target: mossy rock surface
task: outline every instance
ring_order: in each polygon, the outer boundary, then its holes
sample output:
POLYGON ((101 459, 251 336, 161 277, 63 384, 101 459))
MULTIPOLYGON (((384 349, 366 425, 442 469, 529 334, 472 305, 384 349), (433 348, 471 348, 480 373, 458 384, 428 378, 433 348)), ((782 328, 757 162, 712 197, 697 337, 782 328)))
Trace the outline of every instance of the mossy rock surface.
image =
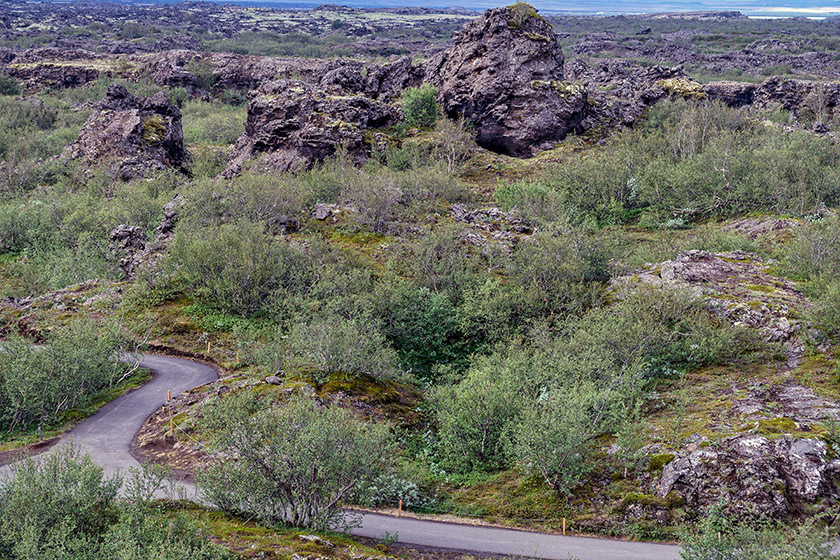
POLYGON ((154 115, 146 119, 144 123, 142 137, 144 141, 150 144, 161 142, 166 136, 168 129, 163 119, 160 115, 154 115))

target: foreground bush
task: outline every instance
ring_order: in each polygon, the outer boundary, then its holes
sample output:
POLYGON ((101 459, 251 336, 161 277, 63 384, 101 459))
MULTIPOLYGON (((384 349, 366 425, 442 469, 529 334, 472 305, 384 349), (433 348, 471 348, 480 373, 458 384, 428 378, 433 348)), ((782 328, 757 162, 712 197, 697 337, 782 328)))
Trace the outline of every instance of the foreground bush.
POLYGON ((46 558, 48 553, 53 553, 55 558, 66 557, 82 557, 83 552, 93 550, 116 515, 115 498, 121 483, 118 477, 104 478, 102 469, 88 457, 71 448, 64 448, 37 460, 29 459, 14 466, 11 478, 0 483, 0 549, 0 558, 46 558))
POLYGON ((222 398, 207 412, 205 426, 215 435, 214 448, 225 458, 208 469, 199 479, 199 488, 205 500, 225 511, 243 513, 256 518, 265 524, 328 529, 342 526, 346 520, 340 503, 357 487, 361 488, 382 473, 389 460, 390 434, 385 426, 361 423, 350 411, 336 408, 321 408, 312 400, 298 396, 279 408, 249 396, 222 398))
POLYGON ((35 459, 28 459, 15 465, 10 476, 0 482, 0 558, 11 560, 143 560, 152 558, 162 560, 223 560, 231 558, 228 553, 214 544, 183 516, 167 517, 154 510, 150 501, 131 491, 141 479, 148 479, 145 469, 135 472, 128 482, 130 501, 118 502, 116 497, 123 480, 117 475, 105 479, 102 468, 72 447, 61 447, 35 459))
POLYGON ((832 551, 833 542, 828 531, 818 526, 818 520, 812 519, 797 528, 785 527, 778 523, 761 519, 739 522, 729 518, 724 514, 722 506, 715 506, 700 520, 697 533, 684 535, 680 555, 683 560, 765 560, 769 559, 824 560, 836 559, 840 556, 832 551))

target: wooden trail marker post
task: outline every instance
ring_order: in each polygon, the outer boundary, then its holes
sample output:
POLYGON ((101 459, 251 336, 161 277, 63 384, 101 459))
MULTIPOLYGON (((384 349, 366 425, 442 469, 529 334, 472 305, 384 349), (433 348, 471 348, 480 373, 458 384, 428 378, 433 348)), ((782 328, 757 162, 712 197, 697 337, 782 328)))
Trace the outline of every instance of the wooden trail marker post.
POLYGON ((403 505, 402 499, 399 500, 398 511, 398 517, 401 517, 402 509, 402 503, 403 505))

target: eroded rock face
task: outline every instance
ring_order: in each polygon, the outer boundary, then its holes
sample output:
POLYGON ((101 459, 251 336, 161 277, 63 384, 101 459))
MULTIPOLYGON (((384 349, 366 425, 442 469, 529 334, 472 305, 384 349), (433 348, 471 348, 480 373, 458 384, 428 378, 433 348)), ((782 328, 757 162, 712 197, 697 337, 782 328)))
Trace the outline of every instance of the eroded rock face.
POLYGON ((786 516, 797 511, 802 504, 813 503, 819 499, 838 499, 838 490, 834 481, 840 470, 840 460, 828 458, 826 443, 816 439, 787 437, 772 439, 759 435, 743 435, 728 439, 716 447, 704 447, 677 458, 664 467, 658 490, 660 496, 665 496, 674 491, 680 494, 690 507, 704 507, 712 505, 723 499, 728 499, 731 507, 778 517, 786 516))
POLYGON ((73 159, 82 158, 89 164, 112 162, 116 164, 118 175, 123 181, 165 169, 183 167, 188 162, 188 154, 184 148, 180 110, 170 103, 164 93, 160 92, 149 98, 138 98, 133 95, 121 84, 110 85, 105 97, 96 107, 79 133, 77 140, 65 148, 65 155, 73 159))
POLYGON ((733 324, 740 324, 761 329, 768 341, 785 343, 802 328, 796 317, 810 305, 792 281, 772 275, 768 270, 773 263, 762 259, 754 254, 737 251, 726 253, 710 253, 699 249, 682 252, 676 259, 649 266, 630 277, 616 279, 615 284, 622 286, 645 284, 657 286, 670 285, 682 285, 704 301, 709 310, 733 324))
POLYGON ((551 25, 528 6, 527 10, 516 11, 512 8, 490 9, 481 17, 467 24, 453 39, 455 45, 434 58, 426 68, 426 80, 439 87, 439 99, 446 114, 452 117, 463 115, 475 125, 478 144, 494 151, 511 155, 529 157, 565 138, 568 133, 579 129, 587 99, 585 89, 563 81, 563 53, 551 25))
POLYGON ((267 83, 260 87, 249 104, 246 131, 235 144, 233 155, 225 172, 226 177, 236 174, 247 160, 259 155, 260 163, 277 170, 290 170, 309 166, 333 154, 339 146, 345 146, 352 159, 358 163, 363 162, 371 151, 363 136, 366 130, 390 126, 399 121, 399 111, 391 106, 360 95, 344 95, 339 91, 332 91, 295 80, 280 80, 267 83))
POLYGON ((734 82, 712 82, 703 87, 710 98, 720 100, 734 107, 753 105, 764 108, 777 106, 798 114, 807 111, 813 116, 829 118, 840 108, 840 83, 802 80, 774 76, 757 85, 734 82))
POLYGON ((118 225, 110 234, 110 256, 112 260, 116 261, 123 273, 123 280, 134 280, 139 270, 145 266, 151 266, 162 260, 165 249, 174 237, 175 226, 179 219, 179 212, 186 200, 180 195, 176 196, 163 207, 161 220, 155 230, 155 238, 150 242, 140 226, 125 224, 118 225))
POLYGON ((113 256, 118 263, 125 279, 134 279, 136 270, 140 263, 139 254, 145 249, 147 240, 146 235, 139 226, 120 224, 110 233, 111 251, 113 256))
POLYGON ((582 124, 586 129, 601 128, 608 130, 632 125, 644 114, 647 108, 666 97, 679 94, 673 86, 689 86, 693 83, 680 67, 653 66, 647 67, 633 66, 619 60, 601 60, 589 63, 582 59, 575 59, 565 65, 566 78, 584 84, 588 92, 590 103, 587 108, 582 124))

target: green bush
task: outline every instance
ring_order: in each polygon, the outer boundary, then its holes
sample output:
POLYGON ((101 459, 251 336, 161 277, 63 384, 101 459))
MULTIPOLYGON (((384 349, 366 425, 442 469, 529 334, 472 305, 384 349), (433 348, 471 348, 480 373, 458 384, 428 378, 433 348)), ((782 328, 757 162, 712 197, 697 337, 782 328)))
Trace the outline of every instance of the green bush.
POLYGON ((529 353, 518 347, 513 347, 476 360, 464 380, 456 385, 438 388, 432 396, 444 467, 449 470, 462 473, 500 470, 510 464, 506 451, 507 439, 511 426, 515 425, 530 392, 529 381, 522 373, 530 371, 529 353))
POLYGON ((189 99, 189 95, 186 89, 182 87, 178 87, 171 89, 168 95, 169 101, 179 107, 183 107, 184 103, 189 99))
POLYGON ((785 246, 783 250, 785 267, 794 275, 803 279, 824 277, 831 278, 840 278, 840 217, 834 214, 811 224, 803 224, 794 229, 793 237, 785 246))
POLYGON ((382 330, 395 349, 402 365, 407 371, 424 380, 430 381, 434 379, 436 367, 441 364, 451 364, 466 361, 469 349, 461 335, 460 323, 458 311, 447 297, 424 288, 414 289, 403 284, 399 287, 389 291, 381 290, 378 300, 379 315, 382 319, 382 330))
POLYGON ((210 60, 201 58, 193 58, 186 66, 186 70, 195 75, 197 87, 208 92, 214 87, 218 79, 218 75, 216 74, 214 65, 210 60))
POLYGON ((37 459, 27 459, 13 466, 11 477, 0 481, 0 510, 4 511, 0 519, 0 557, 14 559, 53 558, 85 558, 98 547, 99 540, 117 515, 115 499, 122 480, 116 475, 108 480, 103 476, 103 469, 71 447, 66 447, 37 459))
POLYGON ((608 279, 608 263, 609 253, 597 235, 582 229, 569 226, 539 233, 518 248, 510 265, 510 274, 522 288, 534 307, 542 314, 580 312, 592 305, 595 297, 594 284, 608 279))
POLYGON ((247 315, 267 314, 276 309, 278 300, 287 292, 296 293, 312 283, 313 265, 302 251, 267 234, 263 225, 245 221, 226 223, 216 227, 180 227, 168 255, 168 264, 174 269, 176 279, 203 302, 220 310, 234 314, 247 315))
MULTIPOLYGON (((129 501, 117 502, 116 497, 123 481, 119 475, 105 479, 102 468, 72 447, 60 447, 36 459, 28 459, 14 465, 10 475, 0 481, 0 557, 10 560, 49 560, 63 558, 78 560, 142 560, 150 558, 177 560, 229 560, 231 555, 216 545, 182 514, 169 517, 151 506, 151 497, 131 490, 147 484, 145 469, 135 473, 127 482, 129 501)), ((163 489, 162 480, 159 476, 150 490, 163 489)))
POLYGON ((387 231, 394 217, 401 198, 402 194, 393 174, 380 172, 373 174, 358 172, 347 175, 345 184, 341 194, 341 199, 345 204, 353 206, 358 212, 359 221, 366 226, 373 232, 382 233, 387 231))
POLYGON ((17 81, 13 78, 4 73, 0 73, 0 95, 16 95, 20 94, 20 87, 17 81))
POLYGON ((437 102, 438 89, 428 84, 424 84, 418 88, 408 88, 403 92, 401 97, 404 116, 404 123, 410 127, 434 127, 441 112, 440 107, 437 102))
POLYGON ((778 522, 755 516, 750 516, 749 521, 737 521, 732 517, 727 516, 723 505, 712 506, 700 520, 697 533, 687 533, 682 537, 681 560, 763 560, 769 558, 795 558, 799 560, 827 560, 840 558, 837 554, 832 552, 832 539, 826 527, 821 524, 822 520, 818 518, 808 518, 799 527, 784 527, 778 522))
POLYGON ((830 336, 837 336, 840 332, 840 279, 835 278, 828 281, 817 282, 817 290, 813 290, 818 292, 814 306, 806 313, 806 319, 814 326, 820 329, 830 336))
POLYGON ((123 380, 131 369, 130 365, 116 360, 115 356, 121 354, 129 346, 116 325, 110 324, 98 325, 90 321, 80 319, 65 328, 57 329, 49 335, 43 348, 35 348, 29 340, 13 337, 3 345, 3 359, 0 363, 0 426, 9 431, 34 424, 50 425, 59 420, 63 412, 78 406, 85 406, 99 390, 113 387, 123 380))
POLYGON ((373 321, 362 319, 347 319, 335 316, 317 316, 304 323, 295 324, 282 342, 281 347, 283 353, 276 362, 282 370, 311 372, 319 383, 326 383, 332 374, 341 373, 351 376, 366 375, 380 381, 391 380, 401 377, 396 354, 373 321))
POLYGON ((205 427, 214 435, 213 447, 225 457, 236 456, 235 462, 226 458, 215 463, 199 477, 199 488, 204 499, 226 512, 240 512, 254 517, 267 524, 333 530, 346 524, 346 512, 340 507, 356 488, 363 488, 382 474, 389 461, 391 437, 386 426, 362 423, 349 410, 319 407, 313 400, 297 397, 278 407, 248 396, 238 397, 228 396, 205 408, 205 427))
POLYGON ((460 297, 461 292, 471 284, 475 277, 475 272, 468 250, 461 241, 461 231, 457 228, 443 228, 432 231, 412 245, 403 248, 404 253, 394 255, 389 262, 390 269, 411 277, 419 283, 434 292, 446 293, 451 299, 456 300, 460 297))
POLYGON ((228 145, 234 143, 240 135, 244 133, 246 116, 246 110, 244 106, 194 100, 186 100, 182 106, 184 141, 190 143, 221 145, 228 145))

